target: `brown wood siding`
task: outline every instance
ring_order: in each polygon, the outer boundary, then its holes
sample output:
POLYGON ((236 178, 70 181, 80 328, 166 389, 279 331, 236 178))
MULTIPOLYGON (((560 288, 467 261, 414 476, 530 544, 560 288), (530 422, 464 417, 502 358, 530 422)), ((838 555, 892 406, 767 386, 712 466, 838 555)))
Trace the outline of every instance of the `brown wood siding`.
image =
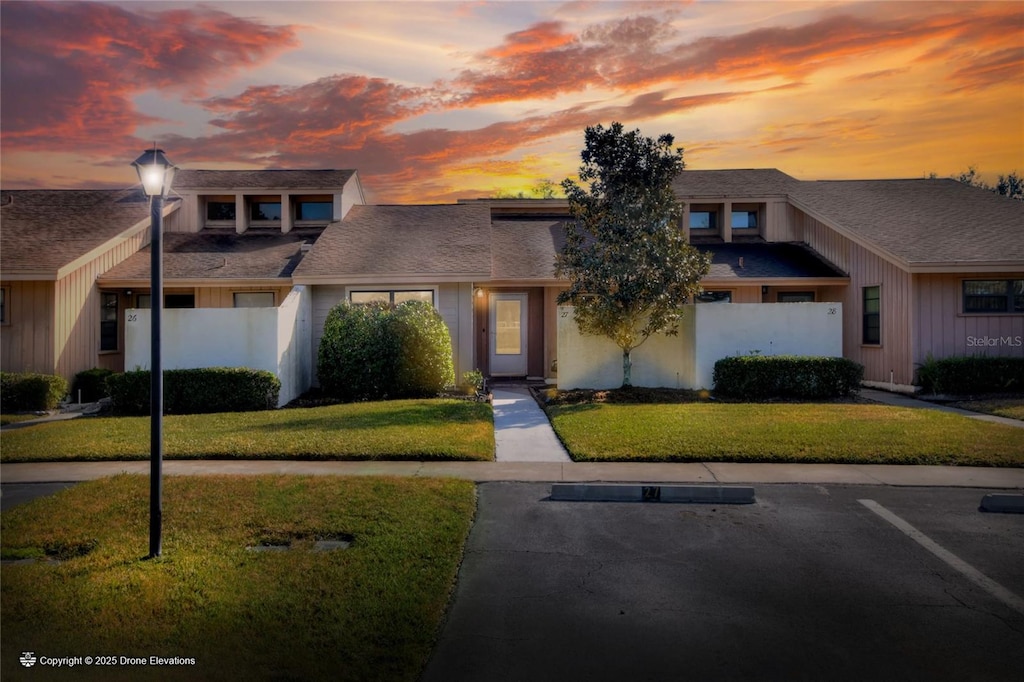
POLYGON ((844 272, 849 272, 851 253, 851 248, 861 248, 822 223, 812 218, 795 208, 791 208, 792 220, 794 227, 794 240, 804 242, 823 258, 844 272))
POLYGON ((792 219, 792 213, 787 202, 782 200, 771 200, 766 203, 766 224, 762 235, 767 242, 786 242, 799 240, 794 233, 794 227, 792 219))
POLYGON ((100 289, 94 284, 97 277, 135 253, 150 240, 147 229, 134 236, 119 242, 56 282, 56 299, 59 303, 54 313, 56 371, 70 381, 78 372, 95 367, 103 367, 118 371, 123 371, 124 353, 123 323, 124 311, 128 304, 127 297, 119 292, 119 328, 118 351, 100 353, 100 289))
POLYGON ((557 348, 558 326, 557 298, 559 293, 568 287, 545 287, 544 292, 544 317, 545 321, 544 348, 544 370, 543 377, 548 378, 556 378, 557 372, 551 369, 557 358, 557 348))
POLYGON ((545 360, 544 346, 545 342, 544 288, 530 288, 528 292, 528 338, 527 343, 528 361, 527 372, 529 377, 544 377, 546 373, 544 364, 545 360))
POLYGON ((474 296, 473 302, 474 334, 475 338, 474 349, 475 367, 485 376, 489 375, 488 329, 489 323, 489 293, 482 296, 474 296))
POLYGON ((234 308, 234 292, 273 292, 275 296, 275 306, 280 306, 292 289, 291 285, 276 287, 196 287, 196 308, 234 308))
POLYGON ((54 281, 12 281, 2 283, 8 291, 6 303, 9 323, 0 328, 0 367, 3 371, 16 372, 32 372, 50 374, 55 372, 53 327, 54 293, 54 281))
POLYGON ((964 314, 962 301, 963 279, 1024 279, 1024 271, 972 275, 934 274, 920 274, 913 276, 917 296, 914 308, 914 362, 919 364, 925 361, 930 353, 935 358, 973 355, 1024 356, 1024 314, 998 314, 994 315, 964 314))
POLYGON ((839 287, 827 287, 822 294, 843 304, 844 356, 865 365, 865 380, 903 384, 912 384, 914 376, 913 335, 914 328, 912 317, 914 289, 911 275, 900 267, 880 257, 839 234, 830 227, 791 207, 792 220, 799 239, 850 277, 850 285, 844 290, 839 287), (863 287, 881 286, 881 344, 877 346, 862 345, 863 301, 863 287))

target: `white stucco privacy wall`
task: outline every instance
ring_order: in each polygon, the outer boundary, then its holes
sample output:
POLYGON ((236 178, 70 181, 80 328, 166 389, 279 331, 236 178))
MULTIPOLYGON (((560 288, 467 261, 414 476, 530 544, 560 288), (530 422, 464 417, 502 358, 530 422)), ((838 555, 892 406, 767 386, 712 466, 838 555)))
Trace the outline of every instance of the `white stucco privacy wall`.
MULTIPOLYGON (((637 386, 682 388, 689 389, 711 388, 714 363, 723 357, 752 354, 777 355, 842 356, 842 309, 839 303, 765 303, 761 304, 710 304, 685 306, 676 336, 656 335, 632 352, 632 383, 637 386)), ((567 306, 558 308, 558 384, 561 389, 584 388, 615 388, 622 384, 622 352, 607 338, 580 334, 573 318, 573 309, 567 306)))
MULTIPOLYGON (((164 369, 181 369, 211 367, 245 367, 269 371, 275 374, 281 382, 278 407, 301 395, 310 386, 311 303, 307 288, 296 286, 279 308, 223 308, 171 309, 163 311, 161 351, 164 369)), ((125 364, 126 370, 149 369, 151 349, 151 317, 149 309, 130 309, 126 311, 125 364)))

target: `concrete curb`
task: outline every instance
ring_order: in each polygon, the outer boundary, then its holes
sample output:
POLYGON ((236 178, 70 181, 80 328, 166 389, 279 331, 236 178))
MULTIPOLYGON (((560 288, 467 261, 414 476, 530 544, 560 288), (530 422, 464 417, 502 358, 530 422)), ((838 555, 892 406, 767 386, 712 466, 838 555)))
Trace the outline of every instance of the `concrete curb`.
POLYGON ((703 503, 728 504, 751 504, 755 502, 753 487, 741 486, 698 486, 645 484, 610 484, 554 483, 551 490, 551 499, 555 501, 632 502, 703 503))
POLYGON ((987 512, 1008 513, 1020 513, 1024 514, 1024 495, 1014 494, 988 494, 983 497, 980 505, 980 509, 987 512))

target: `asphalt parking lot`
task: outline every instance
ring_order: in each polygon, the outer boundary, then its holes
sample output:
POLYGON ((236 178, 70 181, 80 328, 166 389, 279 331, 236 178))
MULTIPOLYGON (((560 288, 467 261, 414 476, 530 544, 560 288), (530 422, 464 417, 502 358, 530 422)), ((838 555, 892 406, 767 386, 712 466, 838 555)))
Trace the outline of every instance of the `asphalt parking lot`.
POLYGON ((448 616, 433 656, 422 678, 424 682, 472 680, 1024 680, 1024 515, 978 512, 984 490, 860 486, 756 485, 756 504, 731 506, 653 503, 554 502, 548 499, 550 484, 485 483, 479 486, 480 505, 448 616))

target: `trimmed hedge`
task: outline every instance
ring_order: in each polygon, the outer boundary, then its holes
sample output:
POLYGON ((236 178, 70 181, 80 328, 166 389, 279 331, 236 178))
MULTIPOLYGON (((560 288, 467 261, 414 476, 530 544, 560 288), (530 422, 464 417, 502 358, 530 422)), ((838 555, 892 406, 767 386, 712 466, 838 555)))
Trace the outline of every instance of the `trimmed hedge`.
POLYGON ((318 351, 317 378, 324 393, 344 401, 372 400, 388 393, 391 388, 389 384, 398 353, 395 339, 386 333, 385 321, 391 311, 387 304, 375 303, 364 305, 352 305, 346 302, 335 306, 327 315, 318 351))
POLYGON ((393 311, 388 322, 388 331, 394 335, 399 351, 394 370, 394 392, 397 397, 417 397, 435 395, 455 383, 451 338, 446 324, 441 316, 433 306, 423 302, 413 301, 397 306, 393 311))
POLYGON ((4 412, 8 413, 28 411, 46 411, 55 409, 68 392, 68 383, 63 377, 45 374, 0 372, 0 399, 4 412))
POLYGON ((1011 392, 1024 392, 1024 357, 968 356, 970 357, 950 357, 937 360, 930 357, 918 369, 918 383, 926 392, 956 395, 968 395, 984 393, 1011 392))
MULTIPOLYGON (((280 389, 280 381, 273 373, 263 370, 218 367, 212 368, 164 370, 164 414, 187 414, 254 411, 276 408, 280 389)), ((150 411, 150 373, 147 369, 112 375, 107 381, 115 415, 148 415, 150 411)))
POLYGON ((82 371, 75 375, 70 394, 71 400, 78 401, 81 390, 81 402, 95 402, 110 396, 106 382, 107 378, 115 374, 112 370, 101 368, 94 368, 89 370, 82 371))
POLYGON ((454 382, 451 339, 446 325, 438 312, 429 303, 410 301, 394 307, 384 304, 354 305, 343 301, 328 313, 318 351, 318 381, 326 394, 344 401, 374 400, 435 395, 454 382))
POLYGON ((715 394, 748 400, 759 400, 773 398, 796 399, 826 399, 847 396, 858 390, 863 376, 864 366, 847 359, 834 357, 790 356, 743 356, 724 358, 715 363, 713 374, 715 394))

